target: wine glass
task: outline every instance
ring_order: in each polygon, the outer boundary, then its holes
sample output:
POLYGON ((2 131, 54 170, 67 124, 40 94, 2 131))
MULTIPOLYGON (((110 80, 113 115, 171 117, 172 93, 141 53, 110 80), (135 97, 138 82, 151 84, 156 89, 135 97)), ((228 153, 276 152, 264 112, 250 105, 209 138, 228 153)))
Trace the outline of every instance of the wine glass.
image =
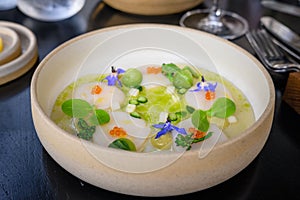
POLYGON ((181 18, 179 24, 184 27, 188 27, 192 28, 197 29, 211 33, 226 39, 232 40, 237 38, 245 34, 248 30, 248 24, 246 20, 242 17, 235 13, 227 11, 220 9, 219 4, 219 0, 213 0, 213 3, 210 9, 199 9, 191 11, 186 12, 181 18))

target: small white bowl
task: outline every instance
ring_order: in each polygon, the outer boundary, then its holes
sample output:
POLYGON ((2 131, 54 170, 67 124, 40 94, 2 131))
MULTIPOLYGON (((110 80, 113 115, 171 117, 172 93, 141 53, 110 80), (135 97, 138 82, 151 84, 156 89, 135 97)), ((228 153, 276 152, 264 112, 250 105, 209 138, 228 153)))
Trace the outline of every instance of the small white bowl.
POLYGON ((4 21, 0 21, 0 26, 9 28, 15 31, 17 34, 21 44, 21 54, 9 62, 6 63, 2 65, 0 65, 0 85, 4 84, 15 79, 19 77, 25 73, 30 69, 31 69, 36 62, 38 58, 38 54, 36 37, 35 36, 32 31, 27 28, 26 27, 16 23, 4 21))
POLYGON ((177 26, 153 24, 141 24, 137 25, 125 25, 102 29, 85 34, 71 40, 56 48, 40 63, 33 76, 31 86, 31 101, 33 121, 39 138, 43 146, 56 162, 75 176, 93 185, 109 190, 126 194, 144 196, 168 196, 185 194, 205 189, 218 184, 234 176, 252 162, 262 149, 269 135, 273 119, 275 96, 273 83, 267 71, 251 54, 230 42, 207 33, 177 26), (136 153, 104 147, 81 139, 64 131, 55 124, 50 118, 51 111, 56 98, 65 87, 74 81, 80 76, 91 72, 96 74, 105 70, 108 65, 119 62, 132 65, 146 64, 150 61, 162 62, 162 57, 187 61, 195 66, 207 68, 218 72, 237 86, 246 96, 253 108, 256 120, 250 127, 235 137, 223 143, 218 144, 204 156, 199 156, 198 150, 193 150, 182 153, 169 152, 153 153, 136 153), (150 55, 144 52, 152 52, 150 55))
POLYGON ((112 7, 121 11, 134 14, 145 15, 165 15, 178 13, 192 8, 198 5, 204 1, 202 0, 104 0, 105 3, 112 7))

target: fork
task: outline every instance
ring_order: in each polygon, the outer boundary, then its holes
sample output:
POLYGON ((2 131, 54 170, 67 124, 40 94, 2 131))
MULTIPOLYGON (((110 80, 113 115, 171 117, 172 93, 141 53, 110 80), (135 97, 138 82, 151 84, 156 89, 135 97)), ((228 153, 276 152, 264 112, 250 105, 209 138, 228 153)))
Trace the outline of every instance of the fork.
POLYGON ((291 61, 273 42, 270 35, 263 29, 259 29, 257 30, 249 31, 246 35, 247 38, 250 44, 259 58, 262 62, 267 68, 276 72, 290 72, 295 71, 299 72, 300 70, 300 64, 297 64, 291 61))

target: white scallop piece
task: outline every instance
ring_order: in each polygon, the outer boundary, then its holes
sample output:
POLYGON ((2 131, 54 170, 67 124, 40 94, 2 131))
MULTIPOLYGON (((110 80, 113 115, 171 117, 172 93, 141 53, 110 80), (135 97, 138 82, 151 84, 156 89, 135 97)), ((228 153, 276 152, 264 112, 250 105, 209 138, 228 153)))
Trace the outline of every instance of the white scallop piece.
POLYGON ((120 111, 115 111, 117 112, 111 112, 110 115, 111 118, 110 122, 101 126, 96 126, 96 131, 93 137, 93 141, 98 144, 105 146, 107 146, 113 141, 117 139, 117 137, 112 137, 109 133, 109 131, 113 129, 116 126, 124 129, 128 135, 127 138, 131 139, 135 144, 138 150, 140 148, 149 135, 151 130, 144 120, 132 117, 128 113, 120 111))
POLYGON ((221 97, 226 97, 232 99, 232 96, 228 89, 222 84, 219 81, 215 90, 215 99, 211 100, 206 100, 205 97, 205 91, 199 91, 195 92, 189 90, 194 90, 198 87, 194 86, 188 90, 184 96, 185 99, 187 104, 188 105, 196 109, 207 110, 211 109, 210 108, 217 99, 221 97))
POLYGON ((125 98, 125 94, 118 88, 114 86, 108 86, 106 83, 92 82, 90 83, 83 84, 77 87, 73 93, 73 98, 77 98, 82 99, 88 102, 92 105, 96 106, 96 108, 101 109, 111 109, 117 108, 121 107, 116 105, 120 105, 124 102, 125 98), (92 94, 92 90, 96 85, 100 86, 102 90, 99 94, 92 94))

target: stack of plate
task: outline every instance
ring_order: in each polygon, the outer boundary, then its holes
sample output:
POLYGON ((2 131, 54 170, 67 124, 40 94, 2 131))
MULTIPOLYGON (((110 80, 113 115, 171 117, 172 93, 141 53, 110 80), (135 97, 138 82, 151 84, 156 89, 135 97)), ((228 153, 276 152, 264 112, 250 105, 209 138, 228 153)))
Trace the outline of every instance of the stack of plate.
POLYGON ((8 82, 17 78, 25 73, 36 63, 38 56, 37 43, 35 35, 27 28, 19 24, 11 22, 4 21, 0 21, 0 85, 4 84, 8 82))

